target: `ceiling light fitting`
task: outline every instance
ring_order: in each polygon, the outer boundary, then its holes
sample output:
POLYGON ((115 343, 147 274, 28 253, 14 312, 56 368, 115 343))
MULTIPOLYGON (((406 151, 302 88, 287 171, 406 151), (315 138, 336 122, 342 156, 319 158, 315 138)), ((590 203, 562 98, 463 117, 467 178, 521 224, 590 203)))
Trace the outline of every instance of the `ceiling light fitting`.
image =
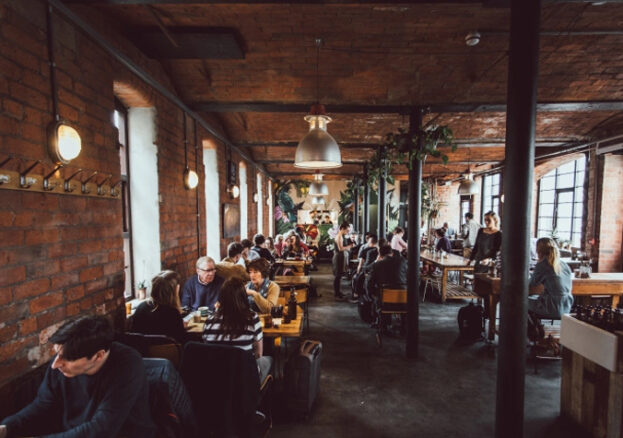
POLYGON ((316 74, 316 103, 311 107, 310 113, 303 119, 309 123, 310 130, 299 143, 295 153, 295 167, 310 169, 325 168, 336 168, 342 166, 340 149, 336 141, 327 131, 326 125, 331 122, 331 118, 327 116, 324 106, 319 103, 319 56, 322 40, 318 38, 315 42, 317 49, 316 74))
POLYGON ((460 183, 458 190, 458 195, 474 195, 480 193, 480 188, 478 184, 473 180, 473 175, 471 172, 471 166, 470 168, 471 160, 471 150, 469 150, 468 161, 468 169, 463 180, 460 183))
POLYGON ((314 176, 315 181, 310 184, 309 190, 309 194, 313 196, 329 196, 329 191, 328 187, 322 180, 323 175, 317 172, 314 176))
POLYGON ((324 197, 319 196, 316 196, 312 197, 312 202, 311 200, 312 205, 324 205, 325 203, 326 202, 324 197))
POLYGON ((481 37, 480 33, 477 31, 470 31, 465 37, 465 42, 467 46, 474 46, 478 44, 479 44, 481 37))

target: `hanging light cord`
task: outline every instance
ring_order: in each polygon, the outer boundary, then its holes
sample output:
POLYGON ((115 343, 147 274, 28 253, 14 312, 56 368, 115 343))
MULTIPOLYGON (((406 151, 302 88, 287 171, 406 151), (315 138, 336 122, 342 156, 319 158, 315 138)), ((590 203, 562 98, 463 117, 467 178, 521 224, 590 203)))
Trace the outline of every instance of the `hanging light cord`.
POLYGON ((186 131, 187 131, 186 117, 186 113, 184 111, 183 116, 183 132, 184 130, 183 137, 184 147, 185 169, 188 169, 187 146, 188 142, 187 139, 187 135, 186 131))
POLYGON ((317 37, 315 41, 317 50, 316 65, 316 103, 319 103, 319 65, 320 47, 322 43, 322 39, 317 37))
POLYGON ((56 73, 56 67, 54 51, 54 33, 52 11, 53 13, 52 6, 48 5, 46 17, 48 37, 48 52, 50 71, 50 77, 52 96, 52 103, 54 119, 55 121, 59 121, 60 117, 58 109, 58 95, 56 73))

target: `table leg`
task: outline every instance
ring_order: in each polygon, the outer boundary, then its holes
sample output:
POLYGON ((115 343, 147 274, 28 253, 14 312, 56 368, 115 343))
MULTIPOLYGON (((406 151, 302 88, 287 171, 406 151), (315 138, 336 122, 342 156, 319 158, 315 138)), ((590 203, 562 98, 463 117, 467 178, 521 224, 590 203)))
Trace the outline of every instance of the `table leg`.
POLYGON ((464 285, 464 270, 460 270, 459 273, 459 283, 460 285, 464 285))
POLYGON ((488 339, 492 342, 495 338, 495 329, 496 325, 497 307, 498 301, 496 297, 491 293, 488 298, 489 300, 489 318, 488 339))
POLYGON ((620 295, 613 295, 612 298, 612 306, 613 308, 617 308, 619 304, 620 299, 620 295))
POLYGON ((448 270, 444 268, 442 269, 441 290, 441 299, 442 303, 446 302, 447 282, 448 274, 448 270))

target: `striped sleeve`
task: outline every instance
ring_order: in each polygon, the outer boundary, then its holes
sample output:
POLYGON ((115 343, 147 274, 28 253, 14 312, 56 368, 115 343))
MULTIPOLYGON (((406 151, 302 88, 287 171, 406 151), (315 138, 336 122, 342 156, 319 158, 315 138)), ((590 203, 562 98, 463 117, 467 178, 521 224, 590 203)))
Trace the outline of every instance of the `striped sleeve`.
POLYGON ((252 327, 253 325, 253 340, 257 342, 258 341, 262 340, 263 338, 262 326, 259 318, 257 314, 255 314, 253 320, 252 327))

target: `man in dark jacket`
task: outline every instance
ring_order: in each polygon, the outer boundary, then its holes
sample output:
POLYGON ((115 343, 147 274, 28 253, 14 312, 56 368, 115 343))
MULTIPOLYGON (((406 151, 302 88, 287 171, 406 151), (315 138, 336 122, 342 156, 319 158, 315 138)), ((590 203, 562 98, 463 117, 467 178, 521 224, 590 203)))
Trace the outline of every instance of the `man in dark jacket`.
POLYGON ((254 246, 250 249, 249 254, 249 260, 254 260, 258 258, 262 258, 266 259, 270 264, 274 263, 274 258, 270 252, 266 247, 266 238, 261 234, 256 234, 253 239, 254 241, 254 246))
POLYGON ((88 438, 125 436, 149 438, 155 436, 155 426, 151 419, 148 396, 148 386, 142 359, 138 352, 122 344, 113 342, 113 331, 108 319, 102 316, 88 316, 63 324, 50 339, 57 354, 46 373, 35 400, 19 412, 0 422, 0 437, 6 437, 52 435, 65 438, 82 437, 88 438))

